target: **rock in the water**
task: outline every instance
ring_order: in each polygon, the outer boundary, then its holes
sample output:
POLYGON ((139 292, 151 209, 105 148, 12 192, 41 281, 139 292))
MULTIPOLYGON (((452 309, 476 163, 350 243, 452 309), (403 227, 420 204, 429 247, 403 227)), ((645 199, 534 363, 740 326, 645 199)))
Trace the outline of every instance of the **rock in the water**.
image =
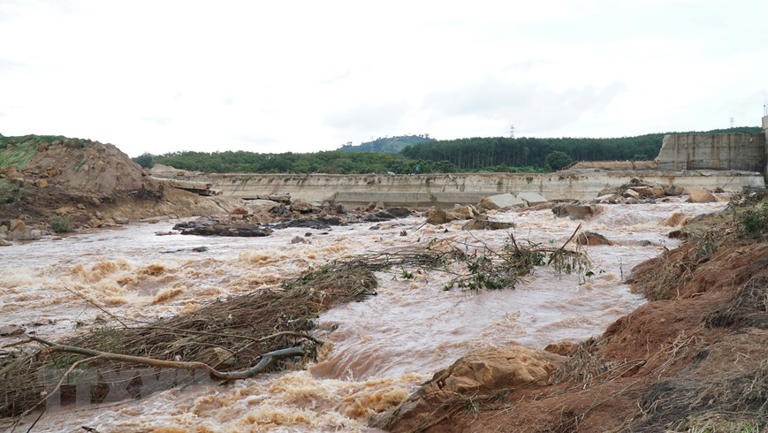
POLYGON ((577 244, 582 245, 594 246, 599 245, 613 245, 613 243, 604 236, 594 232, 586 231, 578 234, 576 238, 577 244))
POLYGON ((339 217, 334 217, 328 216, 324 217, 320 217, 311 219, 300 219, 276 224, 272 226, 277 229, 294 228, 310 228, 320 230, 324 230, 334 226, 344 225, 342 221, 339 217))
POLYGON ((511 193, 506 193, 504 194, 499 194, 481 198, 479 205, 480 208, 488 210, 506 209, 518 206, 522 206, 527 203, 511 193))
POLYGON ((0 326, 0 336, 13 336, 20 335, 24 333, 24 329, 20 326, 13 324, 8 324, 6 325, 0 326))
POLYGON ((306 244, 311 243, 306 238, 298 236, 294 236, 296 237, 292 238, 290 243, 293 244, 297 244, 301 243, 302 244, 306 244))
POLYGON ((503 222, 484 220, 486 219, 475 218, 463 226, 461 230, 496 230, 512 228, 514 227, 514 223, 508 222, 503 222))
POLYGON ((206 221, 192 221, 176 224, 172 229, 178 230, 185 235, 216 236, 247 237, 261 237, 270 235, 273 231, 268 227, 262 226, 258 224, 222 224, 215 220, 210 220, 206 221))
POLYGON ((378 222, 387 221, 395 218, 395 216, 385 210, 381 210, 367 215, 362 219, 367 222, 378 222))
POLYGON ((458 219, 471 219, 475 217, 479 213, 473 206, 469 205, 456 205, 452 210, 448 212, 449 216, 449 219, 453 220, 458 219))
POLYGON ((548 202, 548 200, 541 195, 537 193, 533 192, 522 192, 517 194, 518 198, 526 202, 529 206, 531 205, 548 202))
POLYGON ((429 224, 436 225, 444 224, 449 221, 448 216, 445 210, 438 208, 431 208, 427 213, 427 218, 426 222, 429 224))
POLYGON ((687 223, 688 219, 682 212, 676 211, 668 217, 663 221, 662 225, 672 227, 684 225, 687 223))
POLYGON ((4 247, 13 245, 12 243, 4 239, 0 239, 0 247, 4 247))
POLYGON ((603 211, 601 207, 594 205, 585 205, 571 203, 565 204, 557 205, 552 208, 552 212, 558 217, 568 217, 575 220, 577 219, 582 220, 589 219, 603 211))
POLYGON ((683 187, 675 185, 663 185, 662 187, 665 195, 668 196, 678 196, 684 194, 685 191, 683 187))
POLYGON ((703 203, 716 202, 717 200, 715 196, 710 192, 702 188, 694 187, 688 189, 689 199, 688 197, 687 202, 692 203, 703 203))
POLYGON ((396 218, 404 218, 409 216, 413 213, 408 209, 403 207, 391 207, 386 209, 387 213, 388 213, 396 218))
POLYGON ((626 189, 622 195, 627 198, 639 199, 641 197, 640 193, 635 190, 636 189, 628 188, 630 189, 626 189))
POLYGON ((294 200, 290 205, 292 212, 297 212, 302 214, 311 213, 317 211, 317 209, 309 203, 303 200, 294 200))

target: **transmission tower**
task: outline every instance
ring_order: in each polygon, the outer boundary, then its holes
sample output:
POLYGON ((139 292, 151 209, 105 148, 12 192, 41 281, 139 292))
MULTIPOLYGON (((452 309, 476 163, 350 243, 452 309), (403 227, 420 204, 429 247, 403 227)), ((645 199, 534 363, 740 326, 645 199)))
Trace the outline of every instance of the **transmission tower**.
POLYGON ((515 138, 515 128, 514 124, 511 124, 510 126, 510 130, 509 137, 513 139, 515 138))

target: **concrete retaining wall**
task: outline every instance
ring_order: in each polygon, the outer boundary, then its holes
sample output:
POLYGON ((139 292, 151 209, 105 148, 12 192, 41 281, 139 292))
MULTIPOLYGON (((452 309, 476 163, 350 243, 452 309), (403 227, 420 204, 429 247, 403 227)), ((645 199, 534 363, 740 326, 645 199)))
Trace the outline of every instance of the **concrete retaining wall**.
POLYGON ((766 134, 745 134, 739 133, 737 134, 675 134, 665 136, 657 160, 659 170, 681 170, 714 169, 754 171, 764 173, 766 165, 766 134))
POLYGON ((647 182, 688 187, 698 186, 709 189, 721 188, 726 191, 741 191, 743 187, 765 187, 762 174, 753 172, 703 170, 683 172, 572 170, 562 172, 542 174, 481 173, 405 175, 348 175, 314 174, 301 175, 289 174, 202 174, 184 177, 176 176, 176 179, 210 183, 213 189, 221 191, 223 195, 247 198, 268 195, 290 194, 294 198, 314 202, 333 200, 350 205, 359 205, 381 201, 388 205, 426 206, 439 204, 449 206, 456 203, 476 203, 484 196, 503 193, 537 192, 549 200, 562 199, 594 199, 602 189, 629 183, 632 178, 639 178, 647 182))

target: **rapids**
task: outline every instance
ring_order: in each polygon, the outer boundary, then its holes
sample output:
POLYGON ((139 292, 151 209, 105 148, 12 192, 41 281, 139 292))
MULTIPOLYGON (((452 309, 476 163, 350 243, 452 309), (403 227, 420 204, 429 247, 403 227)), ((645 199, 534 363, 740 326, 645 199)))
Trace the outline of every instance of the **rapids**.
MULTIPOLYGON (((401 269, 378 273, 378 297, 332 309, 319 318, 316 336, 328 342, 316 363, 307 370, 270 374, 224 386, 207 382, 156 393, 142 399, 100 404, 52 405, 35 427, 34 432, 82 432, 82 425, 103 432, 246 432, 377 431, 366 426, 369 417, 396 404, 433 373, 473 348, 514 343, 539 348, 563 340, 575 342, 600 333, 613 321, 645 302, 622 282, 635 265, 678 244, 664 235, 672 229, 661 223, 675 211, 690 217, 723 209, 725 203, 691 204, 677 201, 657 204, 603 205, 604 211, 581 227, 604 235, 616 245, 585 247, 595 275, 562 275, 540 267, 513 290, 479 291, 443 290, 450 275, 434 272, 413 272, 414 278, 404 278, 401 269)), ((60 338, 109 320, 112 314, 126 321, 143 321, 194 310, 206 301, 273 286, 307 268, 343 257, 423 246, 438 239, 468 248, 500 248, 510 231, 460 231, 461 221, 437 227, 425 225, 421 216, 375 224, 371 223, 337 227, 327 230, 285 229, 265 238, 222 238, 155 234, 168 231, 173 222, 131 225, 121 229, 47 239, 0 249, 0 328, 13 324, 47 339, 60 338), (208 249, 197 253, 191 249, 203 246, 208 249), (308 242, 291 243, 296 236, 308 242)), ((492 219, 515 222, 514 237, 557 246, 565 242, 580 222, 554 216, 550 210, 495 212, 492 219)), ((0 346, 19 340, 19 336, 0 337, 0 346)), ((34 417, 17 427, 25 432, 34 417)))

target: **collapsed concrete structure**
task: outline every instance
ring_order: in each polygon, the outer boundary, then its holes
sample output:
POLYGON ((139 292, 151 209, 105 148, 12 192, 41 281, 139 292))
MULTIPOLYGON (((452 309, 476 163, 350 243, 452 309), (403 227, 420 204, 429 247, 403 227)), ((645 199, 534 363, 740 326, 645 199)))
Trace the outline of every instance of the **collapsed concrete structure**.
POLYGON ((764 188, 768 159, 768 116, 763 119, 764 132, 760 134, 673 134, 665 136, 657 159, 653 161, 581 164, 571 169, 554 173, 460 173, 405 175, 371 174, 340 175, 324 174, 191 173, 165 170, 155 175, 167 178, 205 184, 224 195, 247 199, 288 194, 293 198, 316 203, 331 201, 356 206, 379 201, 389 206, 422 206, 476 203, 484 196, 507 193, 518 195, 526 192, 537 193, 550 200, 567 199, 581 200, 595 198, 600 191, 630 183, 635 178, 648 183, 693 188, 718 189, 728 192, 739 192, 746 188, 764 188))
POLYGON ((662 146, 656 161, 660 170, 673 170, 722 169, 760 172, 768 178, 768 148, 765 144, 768 140, 768 116, 762 118, 763 132, 758 134, 739 133, 717 134, 672 134, 664 137, 662 146))

